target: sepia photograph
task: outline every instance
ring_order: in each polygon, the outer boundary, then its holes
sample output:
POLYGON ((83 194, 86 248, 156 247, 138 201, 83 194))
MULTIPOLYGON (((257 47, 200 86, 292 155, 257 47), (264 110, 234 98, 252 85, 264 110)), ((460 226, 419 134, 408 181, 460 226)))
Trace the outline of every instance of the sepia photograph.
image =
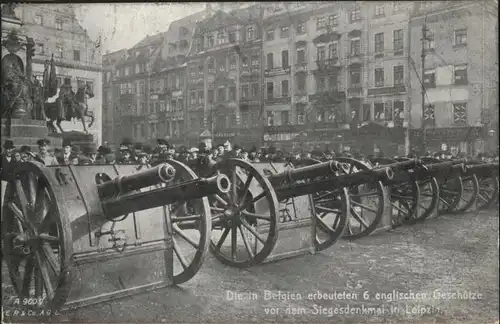
POLYGON ((178 2, 68 3, 47 1, 1 4, 1 189, 2 323, 436 323, 499 324, 499 46, 497 0, 449 1, 178 2))

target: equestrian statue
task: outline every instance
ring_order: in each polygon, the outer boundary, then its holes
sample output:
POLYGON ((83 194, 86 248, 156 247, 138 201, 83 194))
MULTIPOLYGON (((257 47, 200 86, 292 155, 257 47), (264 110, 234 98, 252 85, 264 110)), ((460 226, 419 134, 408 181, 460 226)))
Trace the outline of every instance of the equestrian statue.
POLYGON ((47 118, 47 126, 50 131, 57 133, 54 123, 55 122, 61 133, 65 131, 61 127, 62 120, 70 121, 74 118, 79 119, 82 124, 84 132, 88 134, 87 126, 85 123, 85 117, 89 117, 91 120, 88 126, 90 128, 94 122, 94 117, 92 112, 88 110, 87 99, 95 96, 89 85, 83 82, 79 83, 76 93, 73 90, 69 79, 66 79, 59 89, 57 89, 57 83, 53 58, 50 63, 46 61, 44 76, 44 111, 47 118), (56 92, 54 95, 54 82, 56 85, 56 92), (49 65, 50 64, 50 73, 49 70, 49 65))

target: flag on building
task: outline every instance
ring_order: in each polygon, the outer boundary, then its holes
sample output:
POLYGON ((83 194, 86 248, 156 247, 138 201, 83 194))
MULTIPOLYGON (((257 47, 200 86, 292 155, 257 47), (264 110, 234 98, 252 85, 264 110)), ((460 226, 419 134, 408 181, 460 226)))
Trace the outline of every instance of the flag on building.
POLYGON ((57 93, 57 78, 55 64, 53 54, 50 63, 50 75, 48 81, 48 86, 47 91, 48 97, 52 97, 56 95, 57 93))
POLYGON ((99 36, 96 42, 95 48, 100 48, 101 46, 101 36, 99 36))

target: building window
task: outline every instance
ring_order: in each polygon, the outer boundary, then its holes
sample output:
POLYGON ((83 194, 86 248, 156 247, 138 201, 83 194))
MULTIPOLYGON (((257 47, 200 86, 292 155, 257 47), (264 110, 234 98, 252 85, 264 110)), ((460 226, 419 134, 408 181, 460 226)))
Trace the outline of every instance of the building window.
POLYGON ((384 69, 382 68, 376 68, 375 71, 375 87, 383 87, 384 85, 384 69))
POLYGON ((361 51, 360 42, 360 38, 352 38, 350 41, 350 46, 351 44, 350 50, 351 56, 353 56, 360 55, 361 51))
POLYGON ((317 89, 319 93, 326 91, 326 80, 324 76, 318 76, 317 79, 317 89))
POLYGON ((56 45, 56 47, 57 57, 62 59, 64 57, 63 54, 63 49, 62 45, 56 45))
POLYGON ((468 84, 467 73, 467 65, 459 65, 454 67, 454 83, 457 85, 466 85, 468 84))
POLYGON ((207 64, 209 74, 210 73, 214 73, 215 71, 215 63, 213 59, 211 58, 209 58, 207 64))
POLYGON ((230 58, 230 69, 232 70, 236 70, 236 65, 237 59, 235 55, 232 55, 230 58))
POLYGON ((214 46, 214 39, 213 35, 208 35, 207 38, 207 47, 210 48, 214 46))
POLYGON ((297 104, 297 124, 301 125, 305 124, 305 105, 303 104, 297 104))
POLYGON ((353 88, 357 88, 361 86, 361 67, 359 66, 352 66, 350 69, 350 86, 353 88))
POLYGON ((202 90, 200 91, 198 91, 198 104, 203 105, 204 103, 204 91, 202 90))
POLYGON ((218 45, 223 44, 226 42, 225 37, 225 33, 224 29, 219 29, 217 32, 217 43, 218 45))
POLYGON ((269 111, 268 113, 267 111, 267 125, 269 126, 273 126, 274 124, 274 113, 273 111, 269 111))
POLYGON ((404 101, 398 100, 396 101, 394 101, 393 110, 394 108, 394 121, 396 126, 402 126, 404 118, 404 101))
POLYGON ((254 27, 248 27, 247 30, 247 41, 249 41, 253 40, 255 35, 254 32, 254 27))
POLYGON ((353 22, 361 20, 361 10, 359 5, 355 5, 355 7, 351 10, 350 15, 350 21, 353 22))
POLYGON ((403 50, 404 44, 404 37, 403 30, 401 29, 397 30, 394 30, 393 33, 393 47, 394 51, 399 51, 403 50))
POLYGON ((267 97, 268 99, 272 99, 274 96, 274 83, 272 82, 267 82, 267 97))
POLYGON ((259 93, 259 84, 257 83, 252 83, 252 98, 256 99, 257 97, 258 99, 259 93))
POLYGON ((317 18, 317 23, 316 21, 317 26, 317 30, 319 30, 326 27, 326 18, 324 17, 321 17, 317 18))
POLYGON ((228 36, 230 44, 231 43, 235 43, 236 41, 236 32, 232 31, 233 32, 229 32, 228 36))
POLYGON ((297 63, 300 64, 306 62, 305 53, 305 49, 298 49, 297 52, 297 63))
POLYGON ((323 46, 318 46, 317 49, 317 61, 322 61, 326 58, 325 47, 323 46))
POLYGON ((74 50, 73 52, 74 56, 74 60, 76 61, 80 61, 80 51, 78 50, 74 50))
POLYGON ((280 32, 280 36, 281 38, 285 38, 289 37, 289 27, 287 26, 283 26, 285 27, 281 27, 280 32))
POLYGON ((221 102, 222 101, 226 101, 226 88, 218 88, 217 95, 217 101, 221 102))
POLYGON ((467 43, 467 30, 465 29, 454 30, 454 46, 459 46, 468 44, 467 43))
POLYGON ((375 53, 382 53, 384 50, 384 33, 378 33, 374 35, 375 39, 375 53))
POLYGON ((289 81, 287 80, 282 80, 281 83, 282 97, 288 97, 289 95, 289 81))
POLYGON ((266 31, 266 39, 267 41, 271 41, 275 39, 274 38, 275 30, 273 29, 271 29, 266 31))
POLYGON ((403 11, 405 3, 403 3, 399 1, 393 1, 393 11, 396 13, 403 11))
POLYGON ((301 73, 296 76, 297 86, 297 90, 303 92, 306 90, 306 75, 305 73, 301 73))
POLYGON ((171 100, 170 111, 175 112, 177 108, 177 101, 174 99, 171 100))
POLYGON ((305 27, 305 23, 303 22, 296 24, 296 33, 297 35, 301 35, 306 33, 305 27))
POLYGON ((180 49, 183 50, 187 49, 189 45, 188 41, 186 40, 181 40, 180 43, 180 49))
POLYGON ((191 105, 195 105, 196 103, 196 92, 194 91, 193 90, 190 94, 190 103, 191 105))
POLYGON ((329 44, 329 57, 330 59, 339 57, 338 56, 338 43, 336 42, 329 44))
POLYGON ((427 88, 434 88, 436 87, 435 78, 435 70, 429 70, 424 72, 423 83, 424 87, 427 88))
POLYGON ((281 114, 281 124, 284 125, 289 125, 289 111, 282 111, 281 114))
POLYGON ((336 75, 330 75, 328 78, 328 86, 330 91, 333 92, 338 92, 338 80, 336 75))
POLYGON ((248 68, 248 57, 244 56, 243 56, 241 60, 242 62, 242 67, 244 68, 248 68))
POLYGON ((252 67, 258 67, 260 65, 260 61, 258 56, 256 55, 254 56, 252 56, 251 61, 252 67))
POLYGON ((330 27, 337 26, 338 24, 338 15, 334 14, 335 15, 330 15, 328 19, 328 24, 330 27))
POLYGON ((219 66, 219 71, 224 72, 226 67, 226 57, 222 58, 220 58, 217 62, 217 66, 219 66))
POLYGON ((375 103, 374 106, 374 120, 379 122, 385 120, 384 107, 384 103, 375 103))
POLYGON ((35 17, 35 24, 37 24, 43 26, 43 15, 39 14, 36 14, 35 17))
POLYGON ((435 127, 435 106, 433 105, 427 104, 429 105, 425 105, 424 110, 424 122, 423 120, 424 126, 435 127))
POLYGON ((141 132, 140 132, 141 134, 141 138, 145 138, 146 136, 146 132, 145 125, 143 124, 140 125, 141 132))
POLYGON ((236 88, 237 87, 233 86, 231 88, 230 86, 229 93, 230 99, 231 101, 235 101, 236 99, 236 88))
POLYGON ((63 24, 62 20, 57 19, 55 22, 56 24, 56 29, 58 30, 62 30, 63 28, 63 24))
POLYGON ((273 53, 268 53, 267 56, 267 69, 272 69, 274 68, 273 63, 273 53))
POLYGON ((282 53, 282 68, 285 69, 289 67, 289 62, 288 57, 289 59, 288 50, 283 50, 282 53))
POLYGON ((402 65, 397 65, 399 66, 395 66, 394 65, 393 70, 394 86, 399 85, 403 85, 404 83, 404 66, 402 65))
POLYGON ((375 17, 381 17, 385 16, 384 4, 380 3, 375 5, 375 17))
POLYGON ((467 125, 467 104, 465 103, 456 103, 454 104, 453 105, 453 120, 455 125, 467 125))
POLYGON ((433 30, 427 29, 425 34, 424 47, 425 49, 430 50, 435 48, 435 39, 433 30))
POLYGON ((140 94, 144 94, 145 92, 145 85, 144 81, 141 81, 139 84, 139 92, 140 94))
POLYGON ((214 101, 214 90, 211 89, 207 91, 207 99, 208 103, 212 104, 214 101))
POLYGON ((90 91, 92 94, 94 91, 94 85, 93 81, 87 81, 86 84, 87 87, 90 91))
POLYGON ((38 43, 36 44, 37 50, 37 54, 44 54, 44 44, 42 43, 38 43))

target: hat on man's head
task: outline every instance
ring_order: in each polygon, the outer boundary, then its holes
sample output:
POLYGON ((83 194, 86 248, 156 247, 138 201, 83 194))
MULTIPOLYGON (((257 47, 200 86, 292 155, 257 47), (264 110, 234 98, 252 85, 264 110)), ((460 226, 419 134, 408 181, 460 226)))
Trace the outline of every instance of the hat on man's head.
POLYGON ((22 147, 21 145, 20 152, 21 153, 30 153, 31 151, 31 150, 30 146, 24 145, 22 147))
POLYGON ((143 145, 143 152, 147 154, 152 154, 153 152, 152 148, 149 146, 145 145, 144 147, 143 145))
POLYGON ((142 148, 142 143, 135 143, 133 146, 134 150, 141 150, 142 148))
POLYGON ((115 161, 116 159, 116 158, 115 154, 111 153, 109 153, 105 155, 105 159, 106 163, 110 163, 115 161))
POLYGON ((200 142, 198 146, 198 148, 199 152, 204 153, 208 151, 207 146, 205 142, 200 142))
POLYGON ((235 151, 239 149, 242 149, 242 147, 237 144, 236 143, 233 147, 234 152, 235 151))
POLYGON ((125 150, 121 150, 121 154, 123 155, 127 154, 131 155, 132 154, 130 149, 123 149, 125 150))
POLYGON ((146 152, 142 151, 140 152, 136 155, 140 158, 145 157, 149 156, 148 155, 146 152))
POLYGON ((167 141, 164 139, 157 139, 157 144, 160 145, 167 145, 167 146, 169 145, 167 141))
POLYGON ((15 148, 14 144, 12 140, 5 140, 4 145, 3 143, 3 148, 6 149, 13 149, 15 148))
POLYGON ((37 145, 40 146, 46 146, 50 144, 50 141, 46 139, 40 139, 37 141, 37 145))
POLYGON ((133 144, 131 140, 132 139, 126 138, 124 138, 120 144, 120 146, 128 146, 133 144))
POLYGON ((70 140, 68 139, 63 139, 62 146, 63 147, 69 146, 71 147, 72 145, 70 140))
POLYGON ((191 153, 195 153, 199 152, 199 149, 195 147, 193 147, 187 152, 191 153))

